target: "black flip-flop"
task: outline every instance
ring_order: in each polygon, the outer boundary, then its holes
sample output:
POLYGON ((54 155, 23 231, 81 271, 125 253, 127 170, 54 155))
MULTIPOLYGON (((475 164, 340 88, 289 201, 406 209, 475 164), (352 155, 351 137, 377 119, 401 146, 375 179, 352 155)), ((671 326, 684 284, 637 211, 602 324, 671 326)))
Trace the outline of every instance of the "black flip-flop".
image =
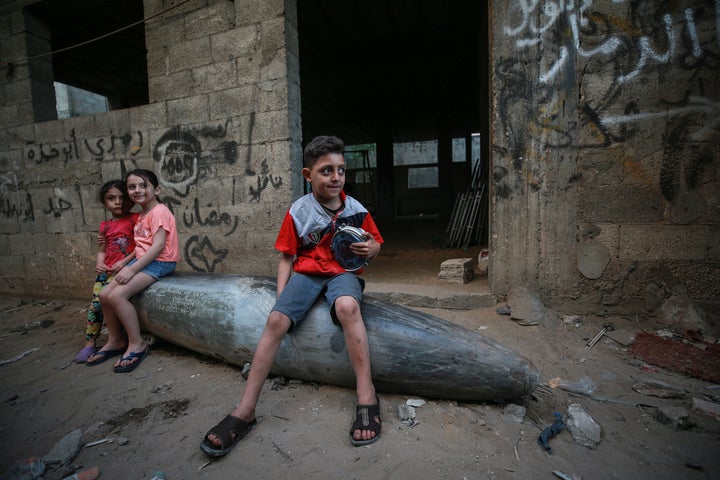
POLYGON ((138 367, 148 353, 149 348, 147 346, 143 351, 139 352, 132 352, 126 356, 122 357, 120 361, 130 361, 136 359, 138 359, 134 362, 124 366, 114 366, 114 373, 127 373, 132 371, 138 367))
POLYGON ((101 357, 100 359, 92 362, 89 361, 89 359, 85 361, 85 365, 90 366, 95 366, 100 364, 114 357, 122 354, 125 350, 125 348, 114 350, 99 350, 89 357, 101 357))
POLYGON ((228 414, 222 421, 208 431, 200 445, 201 451, 211 457, 222 457, 231 451, 238 441, 245 437, 255 426, 257 422, 253 420, 249 423, 228 414), (209 441, 208 435, 213 434, 220 439, 222 445, 221 448, 217 448, 209 441), (231 437, 234 432, 235 438, 231 437))

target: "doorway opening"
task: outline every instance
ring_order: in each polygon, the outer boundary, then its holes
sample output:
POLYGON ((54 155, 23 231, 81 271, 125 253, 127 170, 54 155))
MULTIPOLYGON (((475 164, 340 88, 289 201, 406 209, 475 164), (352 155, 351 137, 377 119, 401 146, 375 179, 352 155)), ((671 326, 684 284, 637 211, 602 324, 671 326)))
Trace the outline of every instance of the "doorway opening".
POLYGON ((333 134, 343 138, 347 146, 347 191, 364 203, 372 213, 387 240, 429 248, 442 247, 479 249, 487 244, 487 188, 483 189, 484 200, 465 201, 464 220, 458 218, 460 196, 479 189, 478 181, 487 185, 489 124, 487 7, 474 0, 407 2, 397 0, 373 1, 297 0, 303 137, 305 143, 318 134, 333 134), (453 229, 466 229, 471 222, 474 231, 469 240, 448 245, 453 229))

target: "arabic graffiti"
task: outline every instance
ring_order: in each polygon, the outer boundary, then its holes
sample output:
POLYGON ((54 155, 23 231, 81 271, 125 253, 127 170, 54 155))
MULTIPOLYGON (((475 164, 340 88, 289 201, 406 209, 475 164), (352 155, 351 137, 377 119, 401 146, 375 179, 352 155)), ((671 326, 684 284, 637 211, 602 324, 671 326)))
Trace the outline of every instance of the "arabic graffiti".
MULTIPOLYGON (((208 228, 216 229, 222 236, 229 236, 236 232, 239 222, 238 216, 223 211, 218 207, 213 208, 213 202, 201 203, 201 198, 197 195, 188 203, 187 198, 190 194, 192 188, 229 174, 233 170, 226 167, 236 165, 238 157, 238 142, 228 138, 232 120, 228 120, 223 124, 216 125, 190 126, 178 125, 165 132, 152 148, 153 168, 166 195, 161 200, 172 210, 178 221, 182 218, 182 225, 190 232, 201 230, 206 234, 208 228)), ((228 249, 216 249, 208 236, 195 234, 189 237, 184 246, 184 257, 186 262, 195 272, 212 272, 227 257, 228 249)), ((228 198, 235 198, 231 193, 228 198)))
POLYGON ((208 237, 204 236, 192 235, 185 244, 184 256, 187 263, 194 271, 213 273, 217 265, 224 260, 228 253, 228 249, 216 249, 208 237))
POLYGON ((260 202, 262 192, 270 185, 276 189, 280 188, 283 183, 282 177, 272 175, 269 170, 267 160, 263 160, 261 164, 261 171, 259 175, 257 175, 257 187, 249 186, 250 201, 260 202))
MULTIPOLYGON (((227 231, 222 235, 227 236, 231 235, 236 231, 239 221, 238 215, 232 216, 225 212, 220 213, 216 210, 212 210, 204 219, 200 212, 199 201, 196 197, 193 202, 192 208, 186 206, 186 210, 183 214, 183 225, 188 228, 193 228, 196 224, 200 227, 227 227, 227 231)), ((210 203, 208 207, 213 206, 210 203)))
POLYGON ((48 207, 43 209, 43 213, 59 218, 61 217, 63 212, 73 209, 72 203, 63 198, 53 199, 51 196, 48 200, 48 207))
POLYGON ((72 160, 82 160, 85 153, 98 162, 108 157, 113 159, 115 154, 123 156, 136 156, 143 146, 143 137, 142 132, 138 131, 134 134, 127 133, 122 135, 111 134, 107 136, 95 138, 93 142, 88 139, 79 140, 74 127, 69 134, 70 140, 56 144, 37 144, 30 142, 26 143, 25 154, 27 160, 40 164, 46 163, 58 160, 66 164, 72 160))
MULTIPOLYGON (((617 82, 623 83, 634 79, 644 70, 654 65, 668 64, 681 49, 685 49, 682 54, 693 59, 702 59, 708 51, 708 45, 704 45, 698 33, 696 18, 701 18, 711 15, 717 19, 720 12, 720 1, 715 0, 715 11, 711 13, 706 6, 688 7, 679 12, 654 12, 648 16, 652 23, 646 27, 590 10, 593 5, 593 0, 542 2, 538 0, 518 0, 514 5, 521 19, 518 24, 504 28, 505 35, 516 38, 515 45, 521 49, 543 43, 545 34, 551 35, 560 32, 569 32, 570 38, 560 41, 555 58, 549 60, 539 78, 540 82, 545 83, 553 81, 563 69, 572 66, 570 59, 576 55, 582 58, 603 57, 608 61, 613 61, 618 65, 617 82), (682 25, 682 35, 676 35, 674 24, 682 25), (595 45, 586 49, 585 44, 595 45)), ((720 43, 720 32, 716 31, 715 42, 720 43)), ((614 3, 624 3, 624 0, 614 0, 614 3)), ((705 39, 704 43, 710 43, 712 39, 705 39)), ((636 16, 642 15, 636 9, 636 16)))
MULTIPOLYGON (((241 219, 235 210, 238 189, 247 189, 237 202, 260 202, 265 191, 283 186, 283 179, 271 171, 271 162, 256 153, 264 151, 264 144, 253 150, 254 114, 247 126, 247 145, 242 146, 237 142, 238 128, 231 119, 197 125, 177 125, 153 135, 152 143, 146 130, 95 136, 74 128, 68 131, 61 141, 30 140, 23 146, 22 157, 29 166, 38 165, 41 171, 74 171, 79 162, 97 162, 92 171, 97 179, 107 171, 122 175, 137 167, 150 168, 157 174, 161 189, 161 200, 172 210, 185 237, 184 252, 187 265, 195 271, 214 272, 228 255, 228 248, 217 248, 219 238, 233 236, 240 227, 241 219), (245 163, 237 161, 242 154, 245 163), (114 162, 118 162, 120 171, 116 170, 114 162), (209 199, 206 192, 212 192, 209 199)), ((34 222, 42 218, 62 219, 80 215, 85 224, 84 199, 93 197, 97 187, 91 179, 81 186, 75 185, 75 192, 65 190, 66 184, 48 195, 45 190, 24 190, 29 186, 11 172, 0 176, 0 218, 34 222)), ((46 181, 57 182, 57 177, 46 181)))
MULTIPOLYGON (((7 218, 15 218, 27 222, 33 222, 36 220, 33 196, 30 192, 24 192, 18 191, 13 195, 6 191, 0 194, 0 214, 7 218)), ((48 196, 47 201, 47 205, 41 209, 43 214, 56 218, 60 218, 67 212, 74 210, 73 203, 69 200, 60 192, 55 194, 55 196, 48 196)))
POLYGON ((176 126, 164 133, 153 147, 153 153, 154 169, 162 186, 170 189, 176 194, 182 197, 187 196, 191 187, 201 181, 216 177, 219 166, 236 164, 238 155, 238 146, 236 141, 227 139, 229 128, 231 120, 227 120, 224 125, 191 127, 183 126, 176 126))
POLYGON ((24 222, 30 222, 35 221, 34 206, 33 208, 32 196, 29 192, 25 192, 24 204, 20 199, 12 200, 7 194, 2 194, 0 197, 0 213, 7 218, 16 218, 21 220, 24 222))
POLYGON ((512 158, 513 168, 494 167, 498 197, 506 197, 519 188, 538 188, 542 185, 543 149, 537 146, 570 150, 608 148, 628 144, 627 152, 643 152, 647 157, 622 156, 624 168, 638 180, 656 186, 670 206, 669 218, 673 223, 686 224, 702 219, 710 207, 705 186, 712 175, 713 154, 720 125, 720 101, 714 87, 720 66, 720 0, 661 2, 626 0, 599 1, 589 0, 510 0, 503 33, 511 54, 496 58, 493 68, 498 78, 497 114, 498 130, 505 133, 506 141, 493 146, 499 154, 512 158), (647 146, 647 138, 655 138, 656 151, 635 147, 635 142, 642 141, 647 146), (513 115, 519 104, 524 106, 521 115, 513 115), (643 160, 656 157, 658 162, 643 160))
POLYGON ((675 126, 669 130, 665 140, 663 159, 660 169, 660 189, 663 196, 671 206, 670 219, 674 224, 689 224, 697 220, 707 211, 708 203, 702 193, 702 179, 705 171, 712 171, 713 155, 713 147, 705 142, 693 142, 691 132, 694 126, 691 120, 676 122, 675 126))
POLYGON ((143 136, 141 131, 137 131, 134 137, 129 133, 122 135, 111 135, 107 137, 96 138, 93 145, 88 138, 84 140, 84 145, 93 158, 100 160, 116 152, 116 141, 119 141, 123 151, 117 152, 122 155, 129 153, 134 156, 140 151, 143 145, 143 136))
POLYGON ((171 188, 177 194, 183 196, 187 195, 189 187, 197 182, 198 176, 198 164, 201 153, 201 145, 197 137, 191 132, 178 125, 164 134, 156 144, 153 150, 154 166, 161 185, 171 188))
POLYGON ((675 105, 670 105, 663 110, 647 112, 641 112, 637 111, 637 107, 621 115, 606 115, 598 118, 599 123, 603 126, 607 128, 617 125, 625 125, 645 121, 652 121, 658 119, 664 119, 670 117, 696 117, 700 115, 705 115, 710 118, 706 123, 693 132, 688 136, 689 140, 696 141, 701 141, 709 139, 720 124, 720 103, 711 99, 698 96, 690 95, 679 104, 675 105))
POLYGON ((627 3, 627 18, 596 11, 594 0, 541 2, 537 0, 518 0, 512 4, 515 21, 503 31, 519 51, 525 52, 534 45, 542 46, 538 78, 527 78, 524 58, 500 59, 495 69, 503 78, 501 104, 505 106, 518 99, 526 100, 531 93, 534 98, 528 117, 528 133, 550 147, 607 147, 614 143, 629 141, 637 132, 639 127, 670 119, 701 119, 687 135, 687 141, 701 142, 711 140, 720 125, 720 103, 710 95, 705 85, 715 77, 720 64, 720 0, 701 2, 688 6, 665 2, 631 2, 612 0, 616 4, 627 3), (651 72, 652 78, 660 82, 661 97, 638 97, 634 90, 624 93, 628 83, 642 81, 644 72, 651 72), (561 112, 565 109, 567 84, 578 84, 581 90, 577 104, 581 121, 569 122, 561 112), (663 89, 663 82, 673 82, 678 85, 663 89), (674 77, 668 77, 672 69, 674 77))
POLYGON ((11 172, 7 174, 0 176, 0 195, 5 195, 8 190, 8 186, 12 186, 17 187, 18 182, 15 173, 11 172))

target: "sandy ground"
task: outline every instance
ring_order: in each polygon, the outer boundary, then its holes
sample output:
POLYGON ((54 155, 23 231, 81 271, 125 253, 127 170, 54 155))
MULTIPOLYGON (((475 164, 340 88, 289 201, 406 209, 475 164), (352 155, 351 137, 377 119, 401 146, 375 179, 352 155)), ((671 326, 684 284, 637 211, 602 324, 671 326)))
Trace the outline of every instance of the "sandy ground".
MULTIPOLYGON (((97 466, 103 479, 149 479, 155 471, 164 471, 167 479, 270 478, 424 479, 429 478, 471 479, 556 478, 554 470, 576 479, 720 479, 720 425, 718 421, 691 408, 693 398, 717 398, 720 392, 707 382, 647 366, 629 356, 625 347, 606 337, 587 351, 584 344, 598 332, 603 318, 583 317, 580 325, 563 322, 561 315, 538 326, 520 326, 491 308, 472 310, 424 310, 439 317, 478 331, 530 357, 540 372, 542 384, 532 396, 514 402, 527 408, 521 424, 503 414, 506 404, 474 404, 432 400, 416 410, 416 425, 410 426, 397 417, 398 406, 413 396, 380 393, 384 425, 382 438, 370 447, 351 447, 348 432, 354 410, 354 392, 349 389, 310 383, 275 385, 268 379, 258 407, 258 426, 225 458, 211 462, 197 448, 206 430, 228 413, 244 386, 240 368, 220 363, 167 343, 157 342, 143 364, 131 374, 113 374, 111 363, 91 368, 71 362, 81 345, 87 304, 83 301, 0 297, 0 360, 9 360, 25 352, 26 356, 0 365, 0 472, 7 470, 14 462, 45 455, 65 434, 81 428, 83 444, 103 439, 114 441, 82 448, 69 468, 82 470, 97 466), (555 410, 565 415, 570 404, 579 404, 602 427, 602 440, 595 449, 577 444, 567 428, 550 441, 552 455, 544 451, 536 442, 541 431, 552 423, 555 410), (684 407, 694 427, 678 430, 655 419, 660 406, 684 407), (657 379, 679 390, 681 399, 639 394, 631 387, 640 380, 657 379), (547 385, 556 376, 571 384, 587 376, 595 387, 592 398, 547 385)), ((628 320, 620 327, 632 331, 653 326, 628 320)), ((64 472, 55 467, 44 474, 46 479, 61 478, 64 472)))

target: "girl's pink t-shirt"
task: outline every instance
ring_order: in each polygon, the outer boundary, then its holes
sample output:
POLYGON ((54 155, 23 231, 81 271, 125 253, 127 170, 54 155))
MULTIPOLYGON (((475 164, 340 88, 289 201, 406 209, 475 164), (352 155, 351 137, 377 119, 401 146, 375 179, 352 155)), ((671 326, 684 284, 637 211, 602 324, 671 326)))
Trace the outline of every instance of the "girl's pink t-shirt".
POLYGON ((134 232, 136 258, 141 258, 153 244, 153 236, 162 228, 166 233, 166 240, 164 248, 154 260, 165 262, 178 262, 180 258, 178 238, 175 219, 171 211, 163 203, 159 203, 147 213, 141 213, 135 225, 134 232))

